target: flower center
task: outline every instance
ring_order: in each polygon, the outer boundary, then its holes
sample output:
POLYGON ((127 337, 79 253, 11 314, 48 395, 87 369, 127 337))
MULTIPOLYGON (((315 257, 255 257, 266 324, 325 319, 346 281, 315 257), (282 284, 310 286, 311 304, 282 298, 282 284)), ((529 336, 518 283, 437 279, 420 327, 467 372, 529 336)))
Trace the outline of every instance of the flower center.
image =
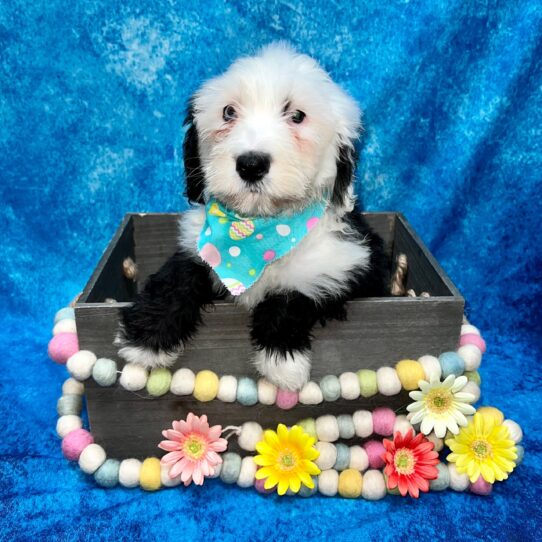
POLYGON ((430 391, 427 395, 426 400, 427 405, 432 412, 438 413, 442 413, 448 411, 452 403, 453 399, 452 393, 448 389, 444 388, 435 388, 430 391))
POLYGON ((279 455, 278 460, 279 466, 281 470, 290 471, 296 467, 298 461, 297 454, 293 451, 289 449, 286 449, 279 455))
POLYGON ((413 473, 414 471, 415 460, 413 452, 407 448, 401 448, 396 451, 394 458, 395 469, 399 474, 404 475, 408 475, 413 473))
POLYGON ((194 460, 198 460, 204 455, 206 448, 205 444, 202 439, 194 435, 190 435, 183 445, 183 450, 187 456, 194 460))
POLYGON ((492 448, 487 441, 483 440, 476 440, 471 443, 471 448, 475 455, 479 459, 485 459, 491 455, 492 448))

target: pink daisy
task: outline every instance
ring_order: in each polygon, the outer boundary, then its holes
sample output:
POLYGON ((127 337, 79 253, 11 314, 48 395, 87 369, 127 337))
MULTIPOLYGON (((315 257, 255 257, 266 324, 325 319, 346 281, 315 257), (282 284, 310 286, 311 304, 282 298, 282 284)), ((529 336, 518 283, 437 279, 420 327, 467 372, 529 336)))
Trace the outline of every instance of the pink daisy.
POLYGON ((192 481, 197 485, 202 485, 205 476, 212 476, 215 472, 215 467, 222 463, 222 459, 218 453, 227 449, 227 440, 220 437, 222 430, 221 425, 209 426, 206 414, 199 417, 190 412, 186 420, 172 421, 172 429, 165 430, 161 433, 167 440, 161 441, 158 447, 168 452, 161 459, 162 464, 170 466, 169 475, 171 479, 181 476, 181 480, 187 487, 192 481))

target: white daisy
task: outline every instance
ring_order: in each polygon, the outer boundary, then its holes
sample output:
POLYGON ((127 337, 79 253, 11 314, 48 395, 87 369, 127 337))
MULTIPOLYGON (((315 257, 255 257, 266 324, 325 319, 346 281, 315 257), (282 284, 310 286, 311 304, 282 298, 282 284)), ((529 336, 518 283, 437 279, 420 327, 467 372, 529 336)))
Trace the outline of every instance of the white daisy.
POLYGON ((463 376, 456 377, 450 374, 442 383, 439 379, 433 379, 429 382, 422 379, 419 383, 420 390, 410 392, 410 397, 416 401, 407 407, 409 413, 408 418, 413 425, 421 423, 420 431, 427 436, 433 429, 437 437, 444 438, 448 429, 453 434, 459 433, 459 426, 466 426, 468 422, 466 416, 474 414, 476 409, 471 405, 475 398, 473 394, 461 391, 468 382, 467 377, 463 376))

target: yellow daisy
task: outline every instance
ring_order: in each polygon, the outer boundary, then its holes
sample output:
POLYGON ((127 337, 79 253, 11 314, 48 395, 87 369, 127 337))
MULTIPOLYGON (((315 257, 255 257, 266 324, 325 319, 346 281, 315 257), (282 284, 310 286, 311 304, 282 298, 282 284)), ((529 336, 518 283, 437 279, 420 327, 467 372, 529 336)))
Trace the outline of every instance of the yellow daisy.
POLYGON ((510 437, 509 430, 493 416, 486 416, 477 412, 466 427, 461 428, 460 432, 454 437, 445 441, 452 453, 447 456, 447 460, 455 464, 458 472, 467 474, 471 482, 475 482, 481 475, 486 482, 491 483, 508 479, 508 473, 512 472, 516 465, 517 451, 513 441, 510 437))
POLYGON ((320 474, 320 470, 313 461, 320 455, 314 446, 315 439, 304 432, 300 426, 294 425, 289 431, 284 424, 278 424, 277 431, 269 430, 264 431, 264 439, 256 444, 256 449, 259 454, 254 457, 255 463, 260 467, 256 473, 256 479, 265 479, 264 487, 268 490, 278 485, 278 495, 284 495, 288 489, 295 493, 299 491, 302 484, 312 489, 315 485, 311 476, 320 474))

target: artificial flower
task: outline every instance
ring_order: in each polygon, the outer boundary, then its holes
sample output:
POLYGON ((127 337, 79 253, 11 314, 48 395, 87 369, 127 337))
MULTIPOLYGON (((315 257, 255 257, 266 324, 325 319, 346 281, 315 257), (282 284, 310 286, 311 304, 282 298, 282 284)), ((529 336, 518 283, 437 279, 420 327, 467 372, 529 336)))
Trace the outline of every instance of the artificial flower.
POLYGON ((190 412, 186 420, 172 421, 172 429, 163 430, 162 434, 167 439, 160 442, 158 447, 168 452, 161 459, 162 464, 169 466, 169 475, 171 479, 181 476, 181 480, 187 487, 192 481, 197 485, 202 485, 205 476, 212 476, 215 472, 215 467, 223 462, 219 454, 227 449, 227 440, 221 437, 222 429, 220 425, 210 427, 205 414, 199 417, 190 412))
POLYGON ((389 489, 398 488, 403 497, 408 493, 415 498, 419 498, 419 491, 426 492, 430 489, 428 481, 438 478, 438 471, 435 465, 439 463, 438 454, 434 449, 434 444, 428 440, 421 434, 415 435, 411 428, 405 435, 396 432, 393 440, 383 439, 385 451, 382 457, 386 464, 384 471, 387 477, 387 485, 389 489))
POLYGON ((254 457, 254 462, 260 467, 256 473, 256 479, 265 479, 264 487, 269 490, 277 485, 278 495, 284 495, 288 489, 295 493, 299 491, 302 484, 310 488, 314 488, 314 482, 310 475, 320 475, 320 470, 313 461, 319 456, 318 450, 314 447, 315 439, 304 432, 300 426, 294 425, 289 431, 284 424, 279 424, 276 432, 268 429, 264 433, 264 439, 256 444, 256 449, 259 454, 254 457))
POLYGON ((517 456, 517 450, 513 441, 510 437, 508 428, 493 416, 486 416, 477 412, 466 427, 462 428, 457 436, 446 440, 446 444, 452 452, 447 456, 447 460, 454 463, 458 472, 462 474, 467 474, 471 482, 476 482, 481 475, 486 482, 490 483, 507 479, 510 472, 515 468, 517 456))
POLYGON ((421 423, 420 431, 427 436, 433 429, 437 437, 444 438, 448 429, 453 434, 457 434, 460 426, 466 426, 468 422, 466 416, 474 414, 475 409, 471 404, 475 398, 473 394, 461 391, 467 383, 468 379, 464 376, 456 377, 450 374, 442 383, 439 379, 433 379, 429 382, 423 380, 419 381, 420 390, 410 392, 410 397, 416 401, 407 407, 410 421, 413 425, 421 423))

